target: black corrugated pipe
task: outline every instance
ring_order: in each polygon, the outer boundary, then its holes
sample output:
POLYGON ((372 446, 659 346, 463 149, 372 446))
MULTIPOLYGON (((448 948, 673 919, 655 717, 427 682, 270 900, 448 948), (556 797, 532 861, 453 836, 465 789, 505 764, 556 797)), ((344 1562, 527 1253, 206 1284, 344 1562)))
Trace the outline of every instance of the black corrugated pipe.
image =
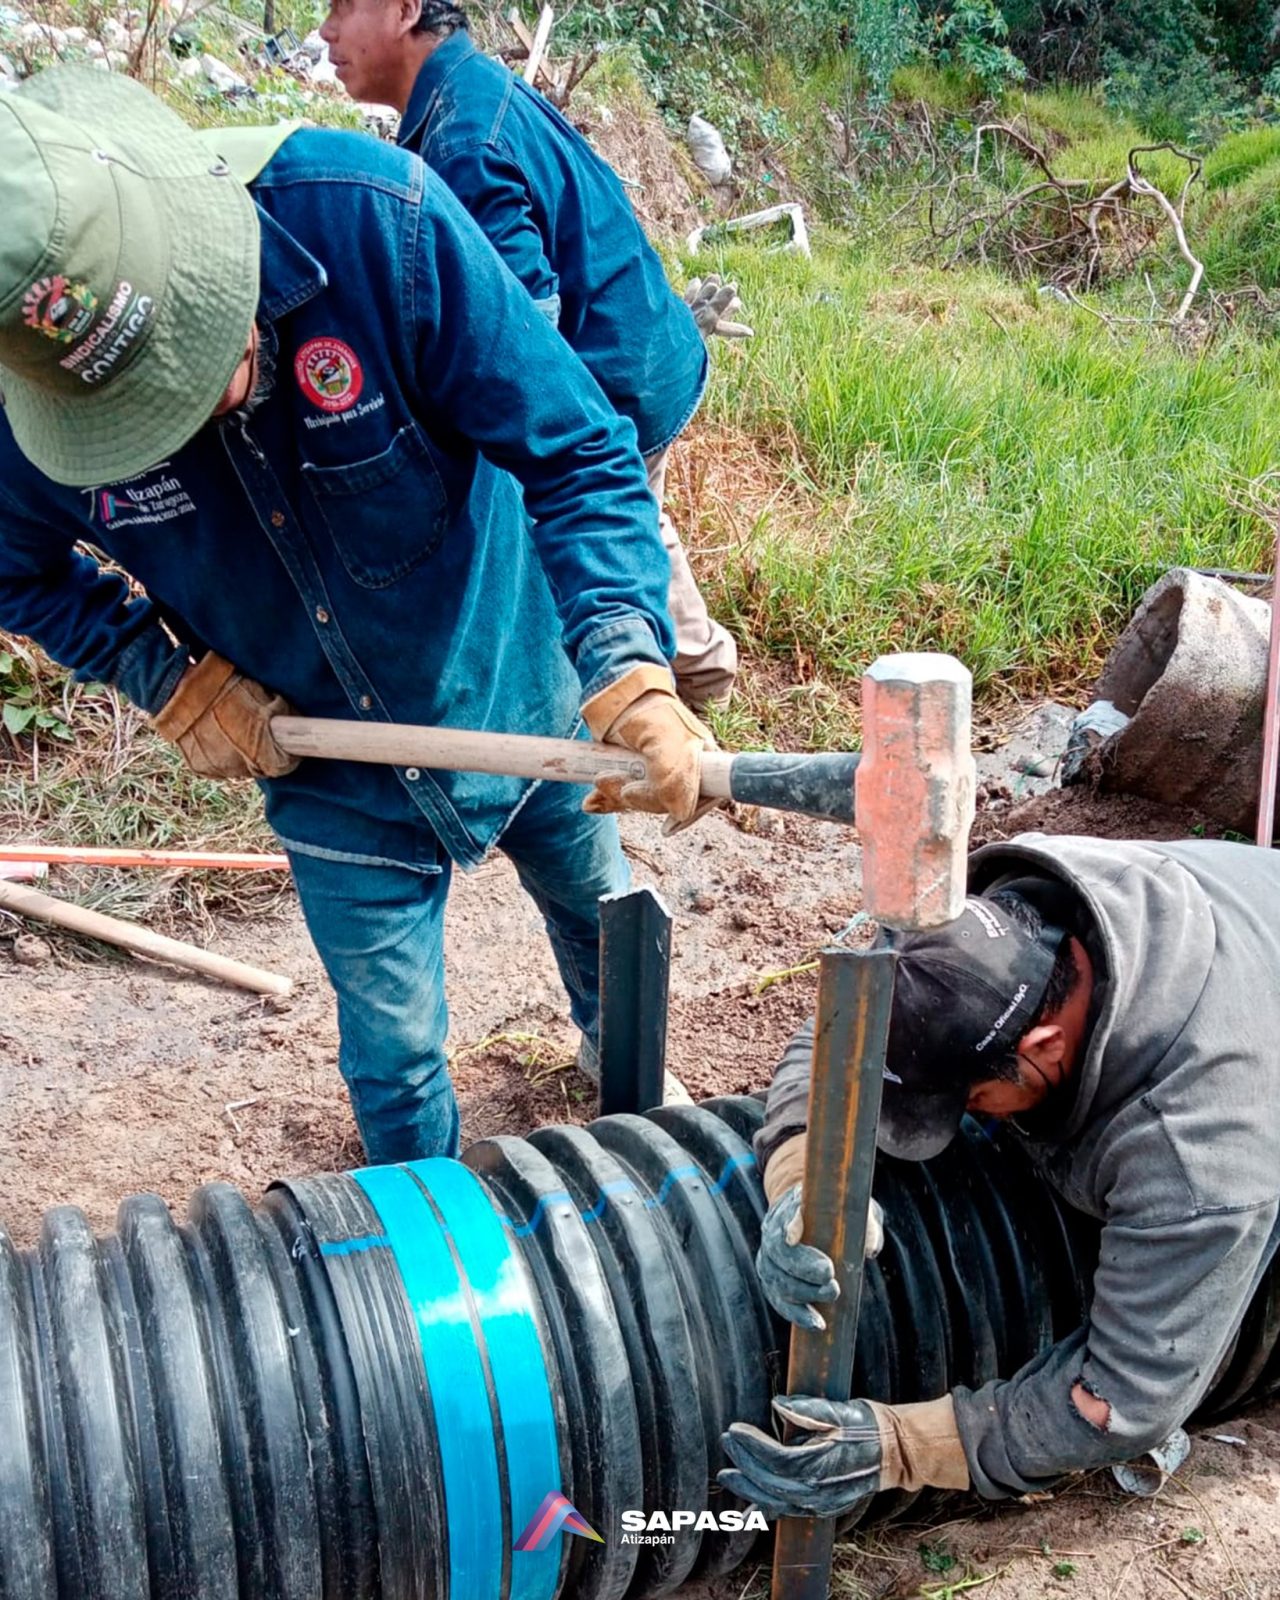
MULTIPOLYGON (((692 1575, 726 1572, 750 1552, 750 1529, 682 1527, 662 1546, 622 1542, 622 1512, 733 1510, 715 1484, 721 1430, 737 1418, 765 1422, 783 1334, 760 1297, 752 1264, 763 1205, 749 1140, 761 1116, 758 1101, 726 1099, 475 1144, 461 1162, 434 1161, 278 1184, 255 1212, 226 1185, 199 1189, 181 1226, 155 1196, 124 1201, 116 1233, 96 1240, 77 1209, 50 1210, 37 1248, 19 1252, 0 1234, 0 1597, 22 1600, 551 1600, 563 1590, 586 1600, 661 1594, 692 1575)), ((1019 1155, 969 1127, 948 1153, 924 1166, 881 1161, 875 1189, 889 1219, 884 1254, 867 1268, 854 1391, 907 1402, 1011 1371, 1080 1322, 1096 1231, 1068 1216, 1019 1155)), ((1251 1310, 1210 1402, 1213 1409, 1274 1388, 1280 1373, 1280 1275, 1273 1272, 1251 1310)), ((879 1496, 872 1515, 900 1513, 907 1497, 879 1496)))

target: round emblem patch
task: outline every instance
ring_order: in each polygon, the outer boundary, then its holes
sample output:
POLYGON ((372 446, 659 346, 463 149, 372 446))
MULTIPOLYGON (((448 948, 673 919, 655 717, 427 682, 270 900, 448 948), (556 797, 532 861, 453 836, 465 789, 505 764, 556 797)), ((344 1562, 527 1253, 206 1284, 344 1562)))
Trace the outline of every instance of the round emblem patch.
POLYGON ((304 394, 314 405, 327 412, 344 412, 355 404, 363 388, 363 370, 354 350, 344 342, 335 338, 321 337, 306 341, 295 357, 295 375, 304 394))
POLYGON ((97 298, 85 283, 71 281, 61 274, 40 279, 30 285, 23 298, 23 317, 27 326, 60 343, 71 343, 88 329, 97 306, 97 298))

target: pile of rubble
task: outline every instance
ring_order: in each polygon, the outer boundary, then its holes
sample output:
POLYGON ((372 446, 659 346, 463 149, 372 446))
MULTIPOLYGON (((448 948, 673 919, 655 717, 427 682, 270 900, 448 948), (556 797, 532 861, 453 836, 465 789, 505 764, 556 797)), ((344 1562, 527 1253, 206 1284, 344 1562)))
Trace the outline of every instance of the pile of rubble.
MULTIPOLYGON (((57 62, 88 62, 107 70, 139 72, 160 84, 185 85, 195 96, 262 111, 266 120, 279 116, 304 117, 315 112, 319 102, 345 103, 325 43, 315 31, 301 41, 287 28, 272 36, 218 6, 182 7, 173 17, 150 6, 144 10, 125 6, 99 16, 90 27, 53 21, 55 13, 46 6, 39 17, 0 3, 0 92, 13 89, 27 75, 57 62), (219 34, 219 43, 231 36, 237 45, 234 65, 208 49, 203 22, 207 17, 219 34)), ((393 139, 398 118, 390 108, 349 103, 371 132, 393 139)))

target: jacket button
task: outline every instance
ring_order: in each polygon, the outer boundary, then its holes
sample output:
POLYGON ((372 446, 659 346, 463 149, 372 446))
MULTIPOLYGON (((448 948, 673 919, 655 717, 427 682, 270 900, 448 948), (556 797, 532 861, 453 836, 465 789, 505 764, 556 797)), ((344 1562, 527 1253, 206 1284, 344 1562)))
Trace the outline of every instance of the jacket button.
POLYGON ((315 611, 315 616, 317 621, 322 624, 327 624, 330 619, 328 611, 323 607, 317 607, 315 611))
POLYGON ((270 519, 272 526, 279 528, 283 526, 286 520, 284 514, 278 510, 273 510, 270 515, 270 519))
POLYGON ((411 767, 406 769, 405 774, 406 779, 411 782, 415 782, 419 780, 421 775, 420 770, 416 767, 411 767))
POLYGON ((362 710, 370 710, 373 706, 373 700, 372 696, 365 694, 360 697, 359 706, 362 710))

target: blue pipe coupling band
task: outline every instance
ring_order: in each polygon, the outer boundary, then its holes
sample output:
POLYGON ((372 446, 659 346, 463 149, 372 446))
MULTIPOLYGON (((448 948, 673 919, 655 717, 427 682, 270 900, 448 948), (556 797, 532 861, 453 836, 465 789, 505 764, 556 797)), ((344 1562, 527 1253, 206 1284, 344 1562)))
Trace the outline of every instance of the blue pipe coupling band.
POLYGON ((527 1271, 480 1180, 460 1163, 437 1159, 351 1173, 377 1213, 398 1266, 415 1323, 436 1420, 449 1535, 450 1600, 553 1600, 560 1583, 566 1537, 558 1531, 542 1549, 513 1549, 547 1496, 563 1486, 560 1446, 546 1360, 527 1271))

